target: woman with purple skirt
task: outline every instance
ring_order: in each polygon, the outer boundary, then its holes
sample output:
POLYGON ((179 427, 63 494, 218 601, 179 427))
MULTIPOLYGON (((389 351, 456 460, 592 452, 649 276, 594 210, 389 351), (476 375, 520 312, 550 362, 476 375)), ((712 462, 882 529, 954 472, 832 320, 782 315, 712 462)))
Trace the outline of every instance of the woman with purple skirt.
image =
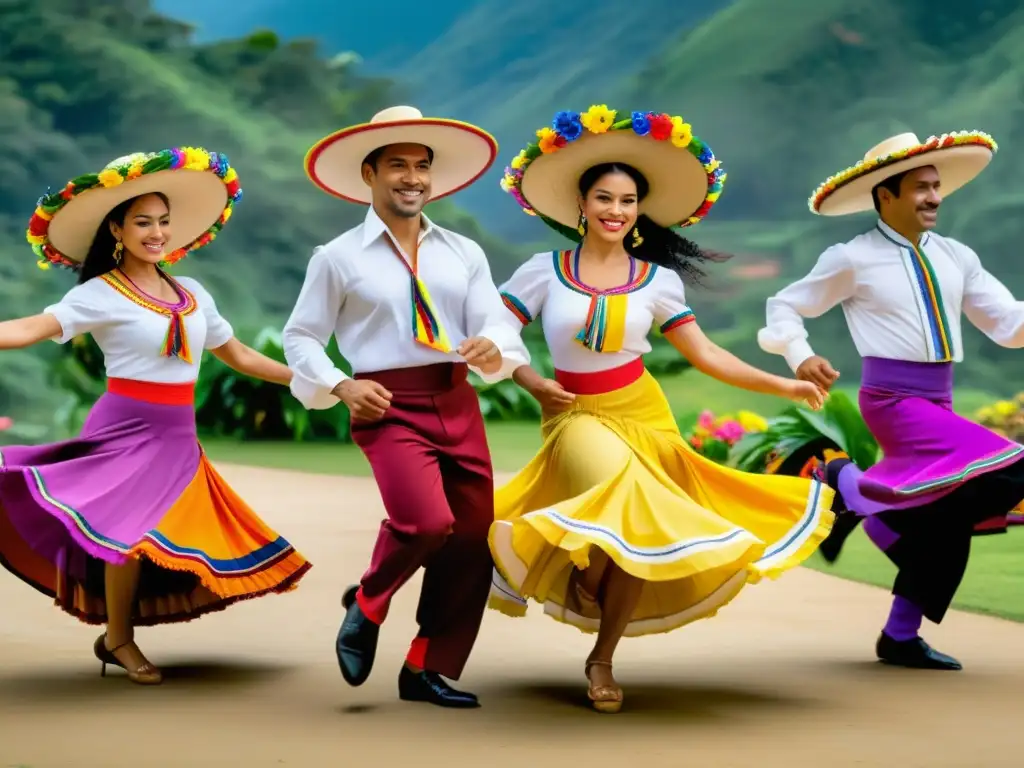
POLYGON ((48 445, 0 448, 0 563, 82 622, 107 625, 93 647, 104 674, 107 664, 123 668, 131 682, 150 685, 162 683, 162 675, 134 643, 134 627, 186 621, 244 599, 291 590, 311 566, 288 542, 262 522, 213 469, 197 441, 193 394, 204 348, 241 373, 286 386, 292 377, 289 369, 239 342, 208 292, 193 278, 172 278, 163 268, 210 242, 225 224, 242 192, 235 172, 223 155, 189 147, 118 158, 98 173, 76 177, 60 191, 41 197, 26 234, 43 270, 57 265, 78 271, 80 281, 60 301, 35 316, 0 322, 0 350, 23 348, 51 338, 61 344, 90 333, 104 354, 108 391, 95 403, 78 438, 48 445))
POLYGON ((986 167, 998 147, 989 135, 979 132, 958 132, 920 141, 912 133, 892 137, 869 150, 862 161, 823 182, 810 201, 811 210, 827 217, 875 210, 880 218, 869 232, 824 251, 811 273, 767 301, 767 325, 758 336, 763 350, 784 356, 799 378, 830 387, 839 374, 810 348, 802 319, 818 317, 840 304, 863 364, 859 403, 864 419, 883 450, 883 460, 863 472, 846 458, 832 459, 824 469, 825 480, 836 490, 837 523, 820 550, 834 561, 846 537, 862 519, 868 536, 898 567, 891 613, 875 647, 879 660, 904 667, 960 670, 959 661, 933 649, 918 635, 923 618, 940 623, 953 599, 967 567, 973 533, 1006 528, 1007 515, 1024 499, 1024 447, 960 416, 952 410, 954 363, 963 361, 961 314, 996 343, 1009 348, 1024 347, 1024 304, 982 266, 977 254, 964 244, 934 232, 941 200, 972 180, 986 167))

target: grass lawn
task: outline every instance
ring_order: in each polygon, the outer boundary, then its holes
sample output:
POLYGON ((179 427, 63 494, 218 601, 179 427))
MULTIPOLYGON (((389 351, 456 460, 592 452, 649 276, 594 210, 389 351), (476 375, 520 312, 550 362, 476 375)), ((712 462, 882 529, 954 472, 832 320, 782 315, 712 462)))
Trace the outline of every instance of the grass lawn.
MULTIPOLYGON (((248 465, 293 470, 321 474, 334 474, 356 476, 369 476, 370 468, 359 448, 352 444, 272 442, 240 442, 232 440, 203 439, 203 447, 213 460, 248 465)), ((488 437, 495 469, 499 471, 510 472, 520 469, 536 452, 541 444, 539 425, 530 423, 498 423, 488 426, 488 437)))
MULTIPOLYGON (((748 409, 765 417, 774 416, 790 405, 789 401, 777 397, 747 392, 725 384, 696 371, 690 371, 683 374, 658 378, 674 412, 680 420, 689 415, 696 415, 704 409, 709 409, 719 415, 748 409)), ((980 408, 1001 399, 999 396, 979 390, 969 389, 957 389, 954 393, 954 408, 957 412, 969 417, 980 408)), ((848 385, 835 387, 857 401, 857 387, 848 385)))
MULTIPOLYGON (((1008 534, 979 537, 973 539, 971 560, 964 580, 953 603, 956 608, 1024 622, 1024 530, 1011 528, 1008 534)), ((870 541, 859 529, 848 539, 841 556, 835 565, 829 565, 816 553, 806 564, 813 569, 863 583, 871 584, 890 589, 896 572, 894 566, 870 541)), ((880 599, 879 606, 880 621, 884 620, 888 607, 880 599)))
MULTIPOLYGON (((960 609, 991 614, 1018 621, 1024 621, 1024 531, 1012 529, 1008 535, 975 538, 971 563, 955 604, 960 609)), ((367 476, 370 468, 357 446, 333 444, 242 442, 204 439, 204 446, 212 460, 324 474, 367 476)), ((708 408, 719 414, 746 408, 769 417, 787 406, 786 401, 771 397, 750 394, 726 386, 696 372, 664 379, 662 383, 673 409, 680 418, 708 408)), ((845 578, 887 588, 891 586, 895 571, 889 561, 873 547, 860 530, 849 539, 840 562, 831 567, 816 555, 808 562, 808 567, 845 578)), ((486 428, 496 470, 506 472, 517 471, 533 456, 540 445, 539 425, 532 423, 492 423, 486 428)), ((955 398, 956 410, 966 414, 997 399, 988 393, 958 389, 955 398)), ((879 599, 880 621, 886 611, 885 600, 879 599)))

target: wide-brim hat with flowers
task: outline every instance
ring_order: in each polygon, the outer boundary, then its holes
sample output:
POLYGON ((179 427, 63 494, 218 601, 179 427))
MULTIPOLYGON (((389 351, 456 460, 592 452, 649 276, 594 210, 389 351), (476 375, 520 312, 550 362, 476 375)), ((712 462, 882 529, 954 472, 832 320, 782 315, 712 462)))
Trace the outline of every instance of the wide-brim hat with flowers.
POLYGON ((690 125, 680 117, 661 113, 633 112, 622 118, 619 112, 604 105, 594 105, 583 113, 564 111, 558 113, 550 126, 536 131, 537 141, 530 144, 513 159, 502 180, 502 188, 512 195, 527 213, 540 216, 547 224, 567 236, 580 239, 576 229, 580 217, 578 181, 589 167, 609 162, 618 162, 632 166, 645 176, 650 192, 639 204, 639 210, 657 224, 667 227, 686 227, 697 223, 709 212, 723 190, 726 174, 709 146, 694 134, 690 125))
POLYGON ((371 203, 371 192, 362 177, 363 160, 373 151, 392 144, 419 144, 429 147, 433 153, 430 200, 437 200, 464 189, 481 177, 493 163, 497 155, 498 145, 494 137, 479 127, 453 119, 426 117, 415 107, 395 106, 378 112, 369 122, 345 128, 318 141, 307 153, 304 166, 311 181, 324 191, 349 202, 366 205, 371 203))
POLYGON ((27 239, 38 259, 39 266, 44 269, 54 265, 77 270, 85 258, 100 225, 112 209, 129 199, 156 192, 164 194, 169 200, 173 224, 163 265, 170 265, 211 242, 230 217, 234 206, 241 198, 242 192, 238 177, 225 155, 194 147, 180 147, 149 153, 136 153, 112 160, 100 172, 83 175, 71 180, 60 191, 46 194, 38 202, 27 232, 27 239))
POLYGON ((987 166, 998 147, 991 135, 978 131, 945 134, 931 137, 922 143, 914 133, 905 133, 891 137, 868 150, 860 162, 828 178, 817 188, 808 201, 810 211, 825 216, 838 216, 873 210, 872 189, 887 178, 924 166, 935 166, 939 173, 943 198, 948 196, 974 179, 987 166))

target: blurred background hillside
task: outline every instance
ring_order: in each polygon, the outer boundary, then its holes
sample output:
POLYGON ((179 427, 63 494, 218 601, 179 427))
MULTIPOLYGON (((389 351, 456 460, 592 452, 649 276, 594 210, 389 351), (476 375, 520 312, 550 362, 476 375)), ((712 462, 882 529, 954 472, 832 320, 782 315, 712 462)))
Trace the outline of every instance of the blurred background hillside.
MULTIPOLYGON (((395 103, 413 103, 425 112, 477 122, 495 133, 502 145, 501 162, 478 185, 427 211, 440 222, 480 240, 490 256, 496 279, 503 279, 528 255, 560 241, 498 190, 501 168, 559 108, 584 109, 596 101, 622 110, 655 109, 682 114, 723 160, 730 180, 712 216, 688 233, 703 244, 732 251, 738 258, 715 270, 711 287, 691 297, 704 326, 740 356, 779 372, 784 368, 755 347, 766 296, 810 266, 823 248, 871 226, 871 217, 827 221, 807 212, 807 195, 825 176, 850 164, 880 138, 909 129, 920 136, 974 127, 994 134, 1002 149, 989 170, 942 209, 941 230, 970 244, 1017 295, 1024 294, 1024 274, 1017 258, 1024 229, 1020 180, 1024 162, 1024 11, 1015 0, 901 0, 897 4, 880 0, 634 0, 626 6, 569 0, 556 4, 530 0, 444 0, 349 4, 320 0, 0 0, 0 318, 36 312, 72 285, 72 274, 37 271, 23 234, 35 201, 47 189, 131 151, 185 144, 206 146, 228 154, 244 182, 245 197, 222 238, 177 269, 205 281, 246 341, 263 327, 280 327, 295 300, 311 249, 357 222, 364 212, 316 191, 302 171, 302 157, 314 139, 395 103)), ((0 371, 0 414, 17 411, 42 420, 64 401, 53 372, 62 350, 49 346, 4 355, 0 371)), ((957 384, 974 394, 1010 395, 1024 372, 1024 355, 996 347, 969 328, 957 384)), ((860 367, 838 311, 810 324, 818 345, 855 384, 860 367)), ((711 396, 694 381, 690 399, 711 396)))

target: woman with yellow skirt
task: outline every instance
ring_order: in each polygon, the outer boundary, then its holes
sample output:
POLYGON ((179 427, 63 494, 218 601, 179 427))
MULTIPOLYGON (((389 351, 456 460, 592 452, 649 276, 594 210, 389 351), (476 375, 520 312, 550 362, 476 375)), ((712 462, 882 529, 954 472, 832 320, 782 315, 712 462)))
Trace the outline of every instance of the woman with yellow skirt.
POLYGON ((617 712, 624 696, 612 673, 612 657, 620 637, 664 633, 715 613, 749 583, 776 576, 806 560, 832 528, 832 491, 815 479, 747 474, 700 457, 682 438, 662 390, 644 367, 642 356, 651 349, 647 336, 655 325, 696 369, 737 387, 821 406, 824 394, 812 384, 778 377, 749 366, 710 341, 701 331, 685 299, 683 277, 700 278, 700 262, 724 258, 701 250, 668 227, 695 225, 719 197, 726 176, 711 151, 679 117, 635 112, 623 119, 602 104, 582 114, 562 111, 508 167, 502 185, 527 211, 579 244, 573 249, 536 254, 501 287, 511 322, 520 328, 539 317, 556 372, 551 381, 524 365, 513 378, 542 404, 544 444, 536 457, 510 482, 498 491, 490 544, 496 567, 490 606, 509 615, 523 616, 530 598, 544 604, 547 615, 598 637, 585 665, 589 698, 599 712, 617 712))

